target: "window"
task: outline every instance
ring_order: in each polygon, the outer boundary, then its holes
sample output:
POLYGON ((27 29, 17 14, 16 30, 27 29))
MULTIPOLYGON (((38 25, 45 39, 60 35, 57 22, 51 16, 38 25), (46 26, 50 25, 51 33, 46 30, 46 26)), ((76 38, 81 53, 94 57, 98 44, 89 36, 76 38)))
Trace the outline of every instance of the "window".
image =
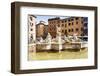
POLYGON ((85 22, 84 27, 87 27, 88 23, 86 23, 85 22))
POLYGON ((32 21, 32 17, 30 17, 31 22, 32 21))
POLYGON ((32 27, 33 25, 34 24, 30 22, 30 26, 32 27))
POLYGON ((69 31, 70 33, 70 28, 69 31))
POLYGON ((73 19, 72 17, 71 21, 75 20, 73 19))
POLYGON ((78 18, 77 16, 76 20, 80 19, 78 18))
POLYGON ((30 42, 32 42, 33 38, 33 37, 32 33, 30 37, 30 42))
POLYGON ((73 28, 71 31, 73 32, 73 28))
POLYGON ((83 24, 83 21, 80 22, 83 24))
POLYGON ((73 26, 73 21, 72 24, 73 26))
POLYGON ((33 31, 32 27, 30 30, 33 31))
POLYGON ((69 25, 70 27, 70 22, 69 25))
POLYGON ((67 27, 67 24, 65 24, 65 27, 67 27))
POLYGON ((62 28, 64 25, 65 24, 62 24, 62 28))
POLYGON ((84 17, 83 19, 86 23, 88 21, 88 17, 84 17))
POLYGON ((76 27, 76 31, 79 31, 78 27, 77 29, 76 27))
POLYGON ((78 24, 78 21, 75 23, 78 24))
POLYGON ((81 31, 83 31, 83 28, 81 28, 81 31))
POLYGON ((70 21, 70 19, 67 20, 70 21))
POLYGON ((84 36, 83 32, 81 35, 82 36, 84 36))
POLYGON ((64 30, 62 30, 62 33, 64 33, 64 30))
POLYGON ((67 30, 65 30, 65 34, 67 34, 67 30))

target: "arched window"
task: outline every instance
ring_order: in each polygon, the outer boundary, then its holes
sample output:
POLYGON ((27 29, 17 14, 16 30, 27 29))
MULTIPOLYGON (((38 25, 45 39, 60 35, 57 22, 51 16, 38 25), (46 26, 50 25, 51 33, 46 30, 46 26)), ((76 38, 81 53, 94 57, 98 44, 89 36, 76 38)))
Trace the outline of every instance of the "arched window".
POLYGON ((30 42, 34 41, 33 40, 33 35, 31 34, 30 38, 30 42))
POLYGON ((33 20, 31 16, 30 18, 31 22, 33 20))

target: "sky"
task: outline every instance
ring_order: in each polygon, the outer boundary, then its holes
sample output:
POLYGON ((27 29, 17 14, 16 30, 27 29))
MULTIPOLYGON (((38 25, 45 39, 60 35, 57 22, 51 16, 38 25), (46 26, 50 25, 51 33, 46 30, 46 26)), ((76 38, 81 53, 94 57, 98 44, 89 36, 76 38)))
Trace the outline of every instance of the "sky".
POLYGON ((35 15, 36 17, 36 24, 37 24, 41 21, 45 21, 47 25, 48 23, 48 19, 58 17, 62 18, 60 19, 69 18, 66 16, 52 16, 48 15, 50 16, 44 15, 35 15))

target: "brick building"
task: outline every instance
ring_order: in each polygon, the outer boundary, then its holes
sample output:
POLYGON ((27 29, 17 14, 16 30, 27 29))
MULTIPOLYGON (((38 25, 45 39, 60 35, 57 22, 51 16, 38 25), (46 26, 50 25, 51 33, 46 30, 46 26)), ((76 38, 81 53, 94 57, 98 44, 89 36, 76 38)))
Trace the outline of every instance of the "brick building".
POLYGON ((57 29, 57 26, 60 26, 60 18, 51 18, 53 19, 48 19, 48 31, 51 35, 52 37, 56 37, 57 31, 56 27, 57 29))
POLYGON ((61 34, 63 35, 67 35, 65 36, 70 35, 74 35, 74 34, 78 36, 82 36, 87 35, 85 36, 89 35, 86 33, 88 33, 88 29, 87 24, 88 26, 88 21, 87 17, 69 17, 64 19, 60 19, 59 17, 56 18, 48 19, 48 31, 51 35, 54 39, 55 38, 57 33, 57 27, 61 28, 61 34))
POLYGON ((46 38, 46 37, 48 33, 48 25, 46 25, 44 21, 39 21, 41 22, 37 24, 36 27, 36 37, 39 38, 39 37, 46 38))

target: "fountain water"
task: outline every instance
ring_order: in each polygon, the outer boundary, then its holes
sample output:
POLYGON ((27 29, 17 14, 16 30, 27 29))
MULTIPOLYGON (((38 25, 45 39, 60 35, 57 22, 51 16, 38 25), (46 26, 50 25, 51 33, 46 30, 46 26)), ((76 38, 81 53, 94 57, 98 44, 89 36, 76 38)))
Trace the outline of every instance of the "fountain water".
POLYGON ((48 44, 47 49, 51 49, 51 40, 52 42, 51 38, 52 39, 50 34, 49 32, 47 36, 48 44))
POLYGON ((62 44, 61 33, 61 27, 57 27, 57 33, 58 39, 59 49, 59 53, 60 53, 62 48, 62 44))
POLYGON ((61 52, 62 46, 61 37, 61 33, 59 33, 59 54, 61 52))
POLYGON ((43 42, 43 38, 41 36, 40 41, 41 44, 43 42))

